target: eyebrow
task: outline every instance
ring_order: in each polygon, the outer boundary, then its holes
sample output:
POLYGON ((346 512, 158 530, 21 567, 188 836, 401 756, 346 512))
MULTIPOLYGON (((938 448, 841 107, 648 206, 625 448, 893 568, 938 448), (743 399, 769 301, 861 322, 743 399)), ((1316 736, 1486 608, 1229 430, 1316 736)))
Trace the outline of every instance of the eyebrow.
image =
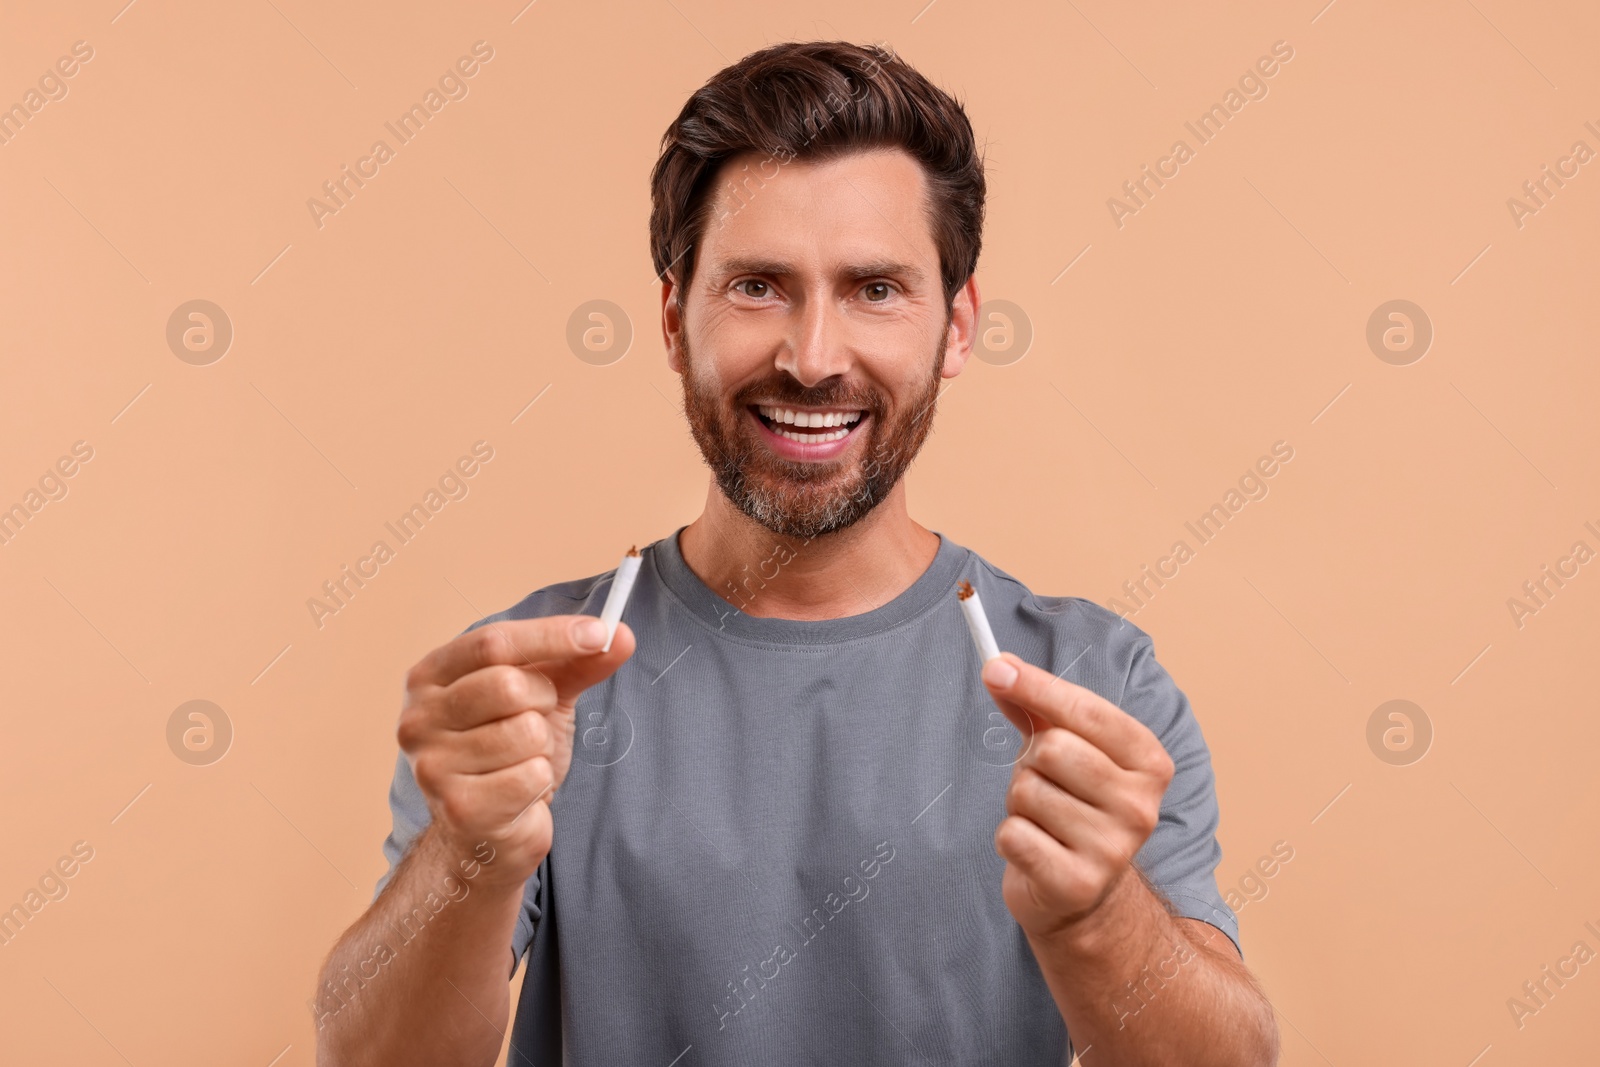
MULTIPOLYGON (((724 276, 747 274, 762 274, 780 277, 791 277, 796 273, 792 264, 785 261, 757 256, 735 256, 714 262, 714 273, 724 276)), ((915 283, 924 282, 926 275, 920 268, 893 260, 875 260, 862 263, 848 264, 841 268, 839 276, 853 281, 886 276, 899 276, 915 283)))

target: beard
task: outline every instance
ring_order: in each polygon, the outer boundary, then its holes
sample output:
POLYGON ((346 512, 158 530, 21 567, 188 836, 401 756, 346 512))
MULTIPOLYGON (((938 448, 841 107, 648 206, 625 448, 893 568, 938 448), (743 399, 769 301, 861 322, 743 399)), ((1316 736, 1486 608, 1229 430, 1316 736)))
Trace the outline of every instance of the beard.
POLYGON ((850 386, 835 377, 808 389, 782 371, 743 388, 730 398, 695 383, 692 357, 686 337, 682 335, 684 371, 682 377, 685 411, 691 433, 724 496, 746 516, 778 536, 806 541, 848 528, 869 514, 893 489, 921 449, 931 429, 939 387, 946 332, 941 332, 925 391, 894 412, 882 392, 865 386, 850 386), (757 438, 747 408, 758 400, 768 404, 859 409, 864 412, 865 445, 836 460, 805 462, 783 459, 757 438))

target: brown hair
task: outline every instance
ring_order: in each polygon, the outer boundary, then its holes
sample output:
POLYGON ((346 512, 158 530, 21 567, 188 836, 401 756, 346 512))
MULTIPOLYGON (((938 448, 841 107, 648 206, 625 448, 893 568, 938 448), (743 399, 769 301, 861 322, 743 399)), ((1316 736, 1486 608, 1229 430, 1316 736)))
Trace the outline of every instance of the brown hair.
MULTIPOLYGON (((885 147, 901 147, 921 164, 929 188, 928 219, 939 255, 946 309, 975 269, 980 249, 986 184, 971 125, 961 105, 888 49, 836 41, 782 43, 753 53, 718 72, 691 96, 663 136, 661 153, 651 175, 650 246, 658 279, 673 269, 681 311, 689 279, 693 278, 697 246, 712 213, 712 181, 725 160, 742 152, 767 152, 760 169, 798 159, 822 162, 853 151, 885 147)), ((755 175, 743 182, 761 188, 761 176, 755 175)))

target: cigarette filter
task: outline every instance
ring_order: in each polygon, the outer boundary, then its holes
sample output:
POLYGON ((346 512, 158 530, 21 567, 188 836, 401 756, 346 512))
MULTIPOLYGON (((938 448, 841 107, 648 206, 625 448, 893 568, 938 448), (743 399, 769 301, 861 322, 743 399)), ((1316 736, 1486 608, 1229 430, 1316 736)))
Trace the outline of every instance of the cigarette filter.
POLYGON ((978 594, 968 580, 962 579, 957 583, 957 595, 970 632, 981 659, 985 663, 1001 654, 978 594))
POLYGON ((607 626, 607 639, 601 651, 609 651, 619 622, 641 566, 642 557, 634 545, 622 559, 615 573, 612 585, 599 618, 607 626))

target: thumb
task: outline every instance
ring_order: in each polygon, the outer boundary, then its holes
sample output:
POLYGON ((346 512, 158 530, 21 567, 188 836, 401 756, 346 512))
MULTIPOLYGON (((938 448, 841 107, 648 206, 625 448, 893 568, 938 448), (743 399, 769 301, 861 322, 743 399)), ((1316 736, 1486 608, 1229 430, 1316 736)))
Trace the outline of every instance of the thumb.
MULTIPOLYGON (((1025 706, 996 692, 996 687, 988 678, 991 668, 987 663, 984 670, 984 684, 995 704, 1004 715, 1023 736, 1025 750, 1037 733, 1049 728, 1049 721, 1033 712, 1025 706)), ((1022 662, 1015 654, 1002 652, 1002 658, 1022 662)))
MULTIPOLYGON (((538 664, 538 669, 549 679, 556 689, 559 706, 564 710, 572 710, 579 696, 587 689, 611 676, 632 654, 636 647, 635 637, 626 623, 619 622, 609 650, 605 651, 581 652, 570 657, 538 664)), ((587 623, 600 625, 598 619, 591 617, 574 624, 580 628, 587 623)))

